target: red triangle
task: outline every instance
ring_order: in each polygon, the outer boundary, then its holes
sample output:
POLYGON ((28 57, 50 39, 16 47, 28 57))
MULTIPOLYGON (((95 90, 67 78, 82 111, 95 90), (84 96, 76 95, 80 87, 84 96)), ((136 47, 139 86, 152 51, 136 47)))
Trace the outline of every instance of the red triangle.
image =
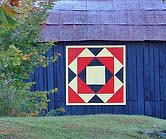
POLYGON ((73 60, 77 57, 78 57, 78 55, 86 48, 68 48, 68 65, 70 65, 73 60))
POLYGON ((97 94, 113 94, 114 92, 114 78, 112 78, 105 84, 107 85, 105 85, 99 90, 97 94))
POLYGON ((123 65, 123 49, 125 48, 107 48, 109 52, 111 52, 123 65))
POLYGON ((78 94, 94 94, 94 92, 86 85, 84 81, 82 81, 78 76, 78 94))
POLYGON ((78 57, 78 74, 90 63, 93 59, 93 57, 78 57))
POLYGON ((112 57, 97 57, 100 61, 100 62, 106 66, 111 72, 112 73, 114 73, 114 58, 112 57))
POLYGON ((123 86, 117 91, 118 92, 114 94, 113 97, 112 97, 106 102, 109 103, 123 103, 124 102, 124 98, 123 94, 124 96, 123 90, 123 86))
POLYGON ((72 88, 68 87, 68 92, 69 90, 68 95, 68 102, 71 103, 85 103, 85 101, 76 94, 72 88))

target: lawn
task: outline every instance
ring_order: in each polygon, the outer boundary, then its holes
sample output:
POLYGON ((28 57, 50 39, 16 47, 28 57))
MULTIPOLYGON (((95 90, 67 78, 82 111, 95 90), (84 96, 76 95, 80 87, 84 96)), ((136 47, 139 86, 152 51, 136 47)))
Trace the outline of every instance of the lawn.
POLYGON ((147 117, 141 116, 133 116, 111 115, 91 115, 89 116, 66 116, 50 118, 51 117, 45 118, 46 117, 36 118, 12 118, 8 117, 0 118, 0 138, 5 139, 61 139, 138 139, 146 139, 151 138, 144 134, 139 133, 145 131, 162 130, 166 130, 166 121, 154 118, 147 117))

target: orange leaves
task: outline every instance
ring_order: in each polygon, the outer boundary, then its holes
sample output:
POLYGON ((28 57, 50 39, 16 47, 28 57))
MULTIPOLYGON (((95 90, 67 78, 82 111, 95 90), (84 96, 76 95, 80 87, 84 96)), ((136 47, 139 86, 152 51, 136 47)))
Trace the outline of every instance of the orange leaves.
POLYGON ((19 1, 17 0, 10 0, 8 4, 8 1, 1 2, 3 3, 0 5, 0 20, 3 26, 10 28, 15 29, 15 28, 18 23, 16 18, 19 17, 17 16, 21 14, 17 12, 16 8, 11 7, 13 6, 17 6, 18 8, 19 4, 19 1))
POLYGON ((19 7, 19 0, 10 0, 10 5, 13 6, 19 7))
POLYGON ((2 7, 3 10, 7 15, 12 16, 16 16, 16 14, 19 14, 9 6, 7 4, 3 4, 2 7))
POLYGON ((34 53, 28 53, 30 54, 26 54, 21 58, 25 61, 30 61, 31 57, 33 54, 34 53))

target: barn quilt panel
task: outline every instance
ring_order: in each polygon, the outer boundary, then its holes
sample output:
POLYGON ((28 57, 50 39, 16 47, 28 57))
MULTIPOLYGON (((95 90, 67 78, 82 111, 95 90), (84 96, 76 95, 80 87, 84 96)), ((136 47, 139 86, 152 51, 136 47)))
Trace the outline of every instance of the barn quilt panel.
POLYGON ((66 104, 69 105, 126 105, 125 82, 125 46, 121 45, 112 45, 110 46, 67 46, 66 49, 66 104))

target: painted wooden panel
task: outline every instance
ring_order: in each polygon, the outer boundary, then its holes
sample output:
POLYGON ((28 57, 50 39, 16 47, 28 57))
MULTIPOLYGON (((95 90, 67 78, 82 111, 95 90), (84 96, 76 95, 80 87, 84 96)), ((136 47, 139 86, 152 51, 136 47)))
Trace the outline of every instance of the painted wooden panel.
POLYGON ((40 68, 42 67, 37 68, 34 74, 31 79, 32 80, 38 82, 32 88, 32 90, 47 90, 58 87, 58 92, 55 94, 48 97, 52 100, 49 104, 49 109, 61 107, 64 107, 66 111, 63 115, 68 115, 99 114, 104 113, 109 114, 107 113, 118 114, 133 114, 146 115, 166 119, 166 84, 165 86, 166 80, 166 42, 115 42, 103 41, 105 42, 97 41, 87 41, 85 42, 64 42, 59 43, 53 48, 49 51, 47 55, 51 56, 54 52, 61 53, 61 55, 57 62, 51 64, 45 69, 40 68), (126 101, 126 106, 99 106, 101 105, 93 106, 67 106, 66 103, 66 57, 66 45, 126 45, 126 97, 127 103, 126 101))
POLYGON ((125 46, 123 45, 82 45, 80 46, 77 45, 73 46, 66 46, 66 104, 69 105, 125 105, 126 101, 126 94, 125 90, 126 86, 125 73, 125 46))

